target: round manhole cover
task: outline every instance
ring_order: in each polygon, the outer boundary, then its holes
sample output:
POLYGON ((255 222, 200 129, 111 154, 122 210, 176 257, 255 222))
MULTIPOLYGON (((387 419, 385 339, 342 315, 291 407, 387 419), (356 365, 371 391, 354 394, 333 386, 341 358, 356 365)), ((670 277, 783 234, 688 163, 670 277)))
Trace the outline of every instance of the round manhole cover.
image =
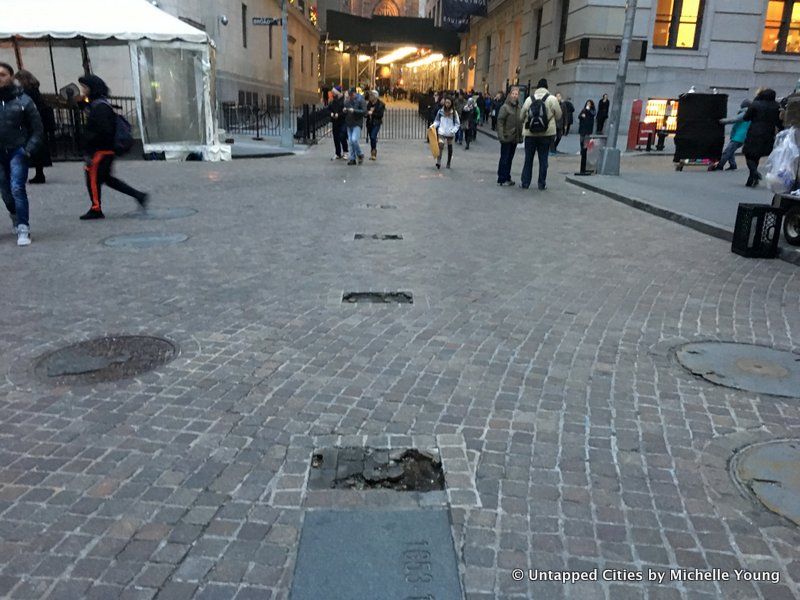
POLYGON ((188 239, 187 235, 180 233, 138 233, 134 234, 127 234, 109 237, 103 241, 104 245, 112 247, 146 248, 150 247, 175 245, 188 239))
POLYGON ((137 211, 128 215, 132 218, 140 220, 169 220, 183 218, 191 216, 199 212, 195 209, 187 207, 167 207, 165 208, 151 208, 145 211, 137 211))
POLYGON ((40 358, 35 367, 35 373, 40 379, 57 384, 87 384, 112 381, 133 377, 156 368, 171 361, 177 354, 177 347, 171 342, 165 339, 147 336, 110 336, 89 340, 54 351, 40 358))
POLYGON ((677 351, 677 358, 681 365, 693 373, 715 384, 748 391, 786 397, 800 397, 800 354, 755 345, 727 342, 702 342, 686 344, 677 351))
POLYGON ((768 509, 800 525, 800 440, 780 440, 749 446, 737 453, 731 464, 734 479, 768 509))

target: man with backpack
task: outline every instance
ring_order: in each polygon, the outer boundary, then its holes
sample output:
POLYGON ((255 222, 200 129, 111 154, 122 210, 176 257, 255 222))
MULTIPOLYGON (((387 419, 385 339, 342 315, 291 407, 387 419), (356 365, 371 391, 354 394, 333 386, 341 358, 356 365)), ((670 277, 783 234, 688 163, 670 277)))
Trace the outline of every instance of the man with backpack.
POLYGON ((562 111, 557 98, 549 93, 547 79, 540 79, 533 94, 527 98, 522 108, 523 126, 523 136, 525 147, 525 156, 520 185, 523 189, 529 188, 531 181, 534 154, 538 155, 539 164, 538 183, 539 190, 545 190, 548 165, 548 158, 550 147, 555 138, 557 125, 562 119, 562 111))
POLYGON ((85 169, 86 183, 91 201, 91 208, 79 219, 84 220, 103 219, 104 215, 101 208, 101 190, 103 183, 120 192, 135 198, 142 208, 146 208, 148 195, 130 186, 112 175, 112 166, 116 156, 129 150, 132 142, 130 127, 124 119, 116 114, 108 99, 109 90, 104 81, 95 75, 88 75, 79 78, 83 94, 89 103, 88 114, 84 131, 85 149, 85 169))

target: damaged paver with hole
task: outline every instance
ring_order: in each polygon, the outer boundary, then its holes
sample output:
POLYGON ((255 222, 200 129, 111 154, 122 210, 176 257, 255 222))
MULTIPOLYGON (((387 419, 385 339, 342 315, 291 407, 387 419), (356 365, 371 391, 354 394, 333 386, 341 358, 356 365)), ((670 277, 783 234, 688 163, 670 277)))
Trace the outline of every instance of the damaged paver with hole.
POLYGON ((759 393, 796 398, 800 397, 800 354, 756 345, 730 342, 700 342, 687 344, 679 348, 676 354, 679 363, 692 373, 717 385, 759 393))
POLYGON ((733 475, 736 480, 768 509, 800 525, 800 440, 776 440, 776 441, 750 446, 739 452, 733 462, 733 475))

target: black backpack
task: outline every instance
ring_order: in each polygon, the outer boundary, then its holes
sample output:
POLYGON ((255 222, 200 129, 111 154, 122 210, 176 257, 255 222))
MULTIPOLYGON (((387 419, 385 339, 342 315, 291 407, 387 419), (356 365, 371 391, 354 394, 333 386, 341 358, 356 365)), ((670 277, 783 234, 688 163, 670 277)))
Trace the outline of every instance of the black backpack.
POLYGON ((525 127, 531 132, 538 133, 542 133, 546 131, 550 120, 548 115, 545 101, 549 97, 549 93, 547 93, 539 100, 532 96, 532 101, 529 107, 525 127))
POLYGON ((109 101, 105 99, 101 99, 97 101, 107 105, 114 110, 115 120, 114 153, 118 156, 122 156, 126 154, 131 150, 134 143, 133 128, 129 121, 115 110, 109 101))

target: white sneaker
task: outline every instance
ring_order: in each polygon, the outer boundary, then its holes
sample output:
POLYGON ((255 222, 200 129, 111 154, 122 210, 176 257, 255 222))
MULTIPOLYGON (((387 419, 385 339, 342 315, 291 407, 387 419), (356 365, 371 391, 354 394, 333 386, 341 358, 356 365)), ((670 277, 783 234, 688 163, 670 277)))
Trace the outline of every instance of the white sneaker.
POLYGON ((29 231, 29 227, 25 225, 20 225, 16 228, 17 230, 17 246, 26 246, 31 244, 31 241, 29 231))

